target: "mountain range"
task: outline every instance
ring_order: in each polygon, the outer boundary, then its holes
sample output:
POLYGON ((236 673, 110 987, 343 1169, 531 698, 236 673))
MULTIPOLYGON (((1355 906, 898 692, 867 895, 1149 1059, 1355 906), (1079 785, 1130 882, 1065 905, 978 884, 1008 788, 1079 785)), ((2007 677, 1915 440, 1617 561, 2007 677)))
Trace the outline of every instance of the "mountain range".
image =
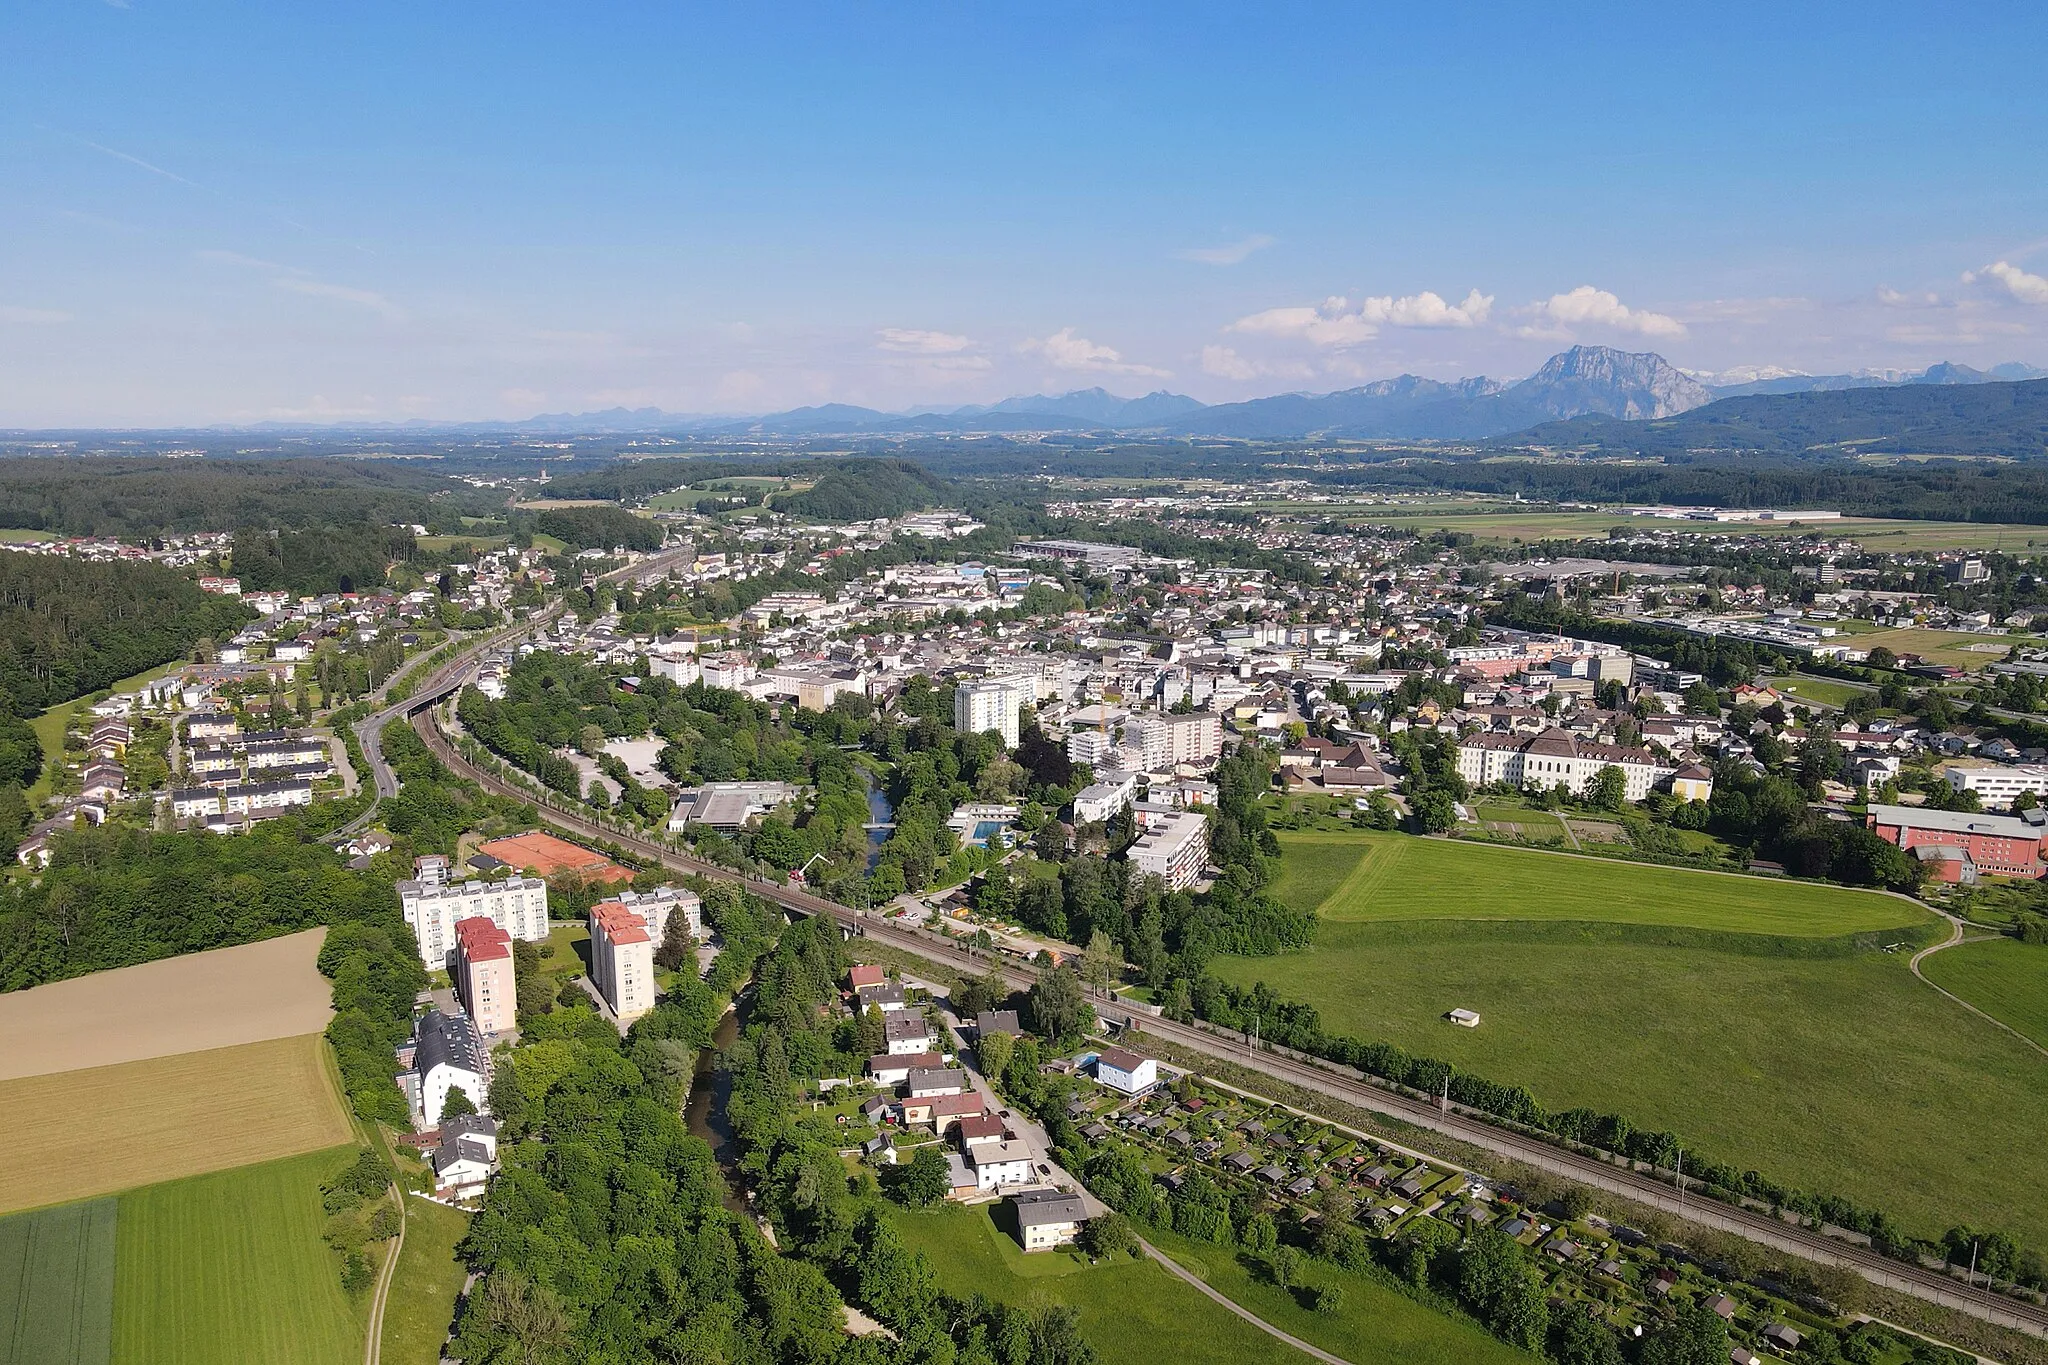
POLYGON ((1600 346, 1575 346, 1548 359, 1534 374, 1515 382, 1479 377, 1443 381, 1408 374, 1326 394, 1291 393, 1213 406, 1166 390, 1126 399, 1098 387, 1055 395, 1021 395, 997 403, 896 413, 839 403, 797 408, 750 419, 669 414, 652 408, 540 416, 523 422, 490 424, 495 429, 574 432, 653 431, 702 435, 825 436, 1107 431, 1175 436, 1275 440, 1327 437, 1403 440, 1490 440, 1560 421, 1598 417, 1629 423, 1667 419, 1727 398, 1922 386, 1952 386, 2023 381, 2048 374, 2029 365, 2007 364, 1985 371, 1945 362, 1913 374, 1808 375, 1784 370, 1755 368, 1726 372, 1731 383, 1709 384, 1715 376, 1689 375, 1655 353, 1633 353, 1600 346))

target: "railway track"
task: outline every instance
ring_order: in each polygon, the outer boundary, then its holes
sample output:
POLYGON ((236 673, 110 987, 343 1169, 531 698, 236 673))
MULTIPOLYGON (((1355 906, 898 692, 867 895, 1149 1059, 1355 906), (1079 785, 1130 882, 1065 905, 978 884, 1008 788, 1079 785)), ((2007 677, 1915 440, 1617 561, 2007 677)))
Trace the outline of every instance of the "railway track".
MULTIPOLYGON (((1943 1272, 1892 1259, 1864 1246, 1820 1234, 1769 1214, 1687 1194, 1648 1174, 1583 1155, 1376 1084, 1347 1069, 1269 1049, 1249 1050, 1236 1036, 1205 1026, 1183 1024, 1099 999, 1094 1002, 1100 1016, 1195 1051, 1464 1142, 1496 1154, 1818 1263, 1847 1267, 1871 1282, 2036 1337, 2048 1338, 2048 1308, 1966 1285, 1943 1272)), ((986 970, 993 965, 1014 987, 1028 988, 1037 977, 1023 965, 970 951, 934 931, 914 929, 779 883, 750 878, 644 838, 608 828, 575 811, 544 803, 546 818, 565 831, 612 844, 682 872, 737 882, 764 899, 798 913, 830 916, 867 937, 954 969, 986 970)), ((415 702, 411 723, 449 769, 493 792, 531 802, 535 797, 466 761, 434 726, 427 698, 415 702)))

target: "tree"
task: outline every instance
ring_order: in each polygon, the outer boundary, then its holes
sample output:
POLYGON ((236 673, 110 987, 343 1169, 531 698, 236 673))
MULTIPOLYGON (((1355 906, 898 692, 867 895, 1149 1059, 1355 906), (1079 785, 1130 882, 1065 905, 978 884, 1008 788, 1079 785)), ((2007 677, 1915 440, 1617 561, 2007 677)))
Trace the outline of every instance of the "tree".
POLYGON ((1070 966, 1063 966, 1042 974, 1032 989, 1028 998, 1034 1030, 1050 1041, 1063 1041, 1080 1037, 1094 1025, 1094 1011, 1086 1001, 1080 974, 1070 966))
POLYGON ((1619 811, 1626 800, 1626 776, 1619 767, 1611 764, 1602 767, 1595 776, 1587 791, 1588 799, 1599 808, 1612 811, 1619 811))
POLYGON ((1123 963, 1123 955, 1115 940, 1103 930, 1098 928, 1093 931, 1083 953, 1080 971, 1083 979, 1090 985, 1099 989, 1105 987, 1119 977, 1123 963))
POLYGON ((444 1121, 451 1118, 468 1115, 475 1115, 477 1111, 475 1104, 465 1088, 459 1085, 450 1085, 441 1108, 440 1118, 444 1121))
POLYGON ((1547 1352, 1558 1365, 1623 1365, 1623 1357, 1614 1333, 1585 1313, 1568 1307, 1552 1320, 1547 1352))
POLYGON ((1141 1254, 1138 1235, 1127 1218, 1116 1212, 1110 1211, 1097 1215, 1085 1224, 1078 1239, 1080 1247, 1092 1257, 1107 1258, 1126 1253, 1136 1256, 1141 1254))
POLYGON ((1894 652, 1885 646, 1875 646, 1868 652, 1866 662, 1872 668, 1889 670, 1897 666, 1897 658, 1894 652))
POLYGON ((695 944, 689 928, 688 916, 672 906, 665 926, 662 940, 654 956, 656 965, 670 971, 678 971, 695 964, 695 944))
POLYGON ((1014 1052, 1016 1040, 1010 1034, 998 1031, 977 1038, 977 1054, 983 1074, 993 1079, 1003 1076, 1014 1052))
POLYGON ((1441 833, 1449 831, 1456 823, 1456 808, 1454 798, 1445 790, 1432 788, 1421 793, 1412 800, 1412 807, 1417 821, 1423 831, 1429 833, 1441 833))
POLYGON ((898 1202, 910 1208, 923 1208, 945 1199, 950 1188, 950 1177, 948 1164, 937 1143, 921 1145, 910 1163, 893 1169, 889 1183, 889 1194, 898 1202))
POLYGON ((1639 1357, 1641 1365, 1722 1365, 1730 1358, 1726 1324, 1712 1309, 1696 1303, 1681 1310, 1676 1320, 1647 1338, 1639 1357))

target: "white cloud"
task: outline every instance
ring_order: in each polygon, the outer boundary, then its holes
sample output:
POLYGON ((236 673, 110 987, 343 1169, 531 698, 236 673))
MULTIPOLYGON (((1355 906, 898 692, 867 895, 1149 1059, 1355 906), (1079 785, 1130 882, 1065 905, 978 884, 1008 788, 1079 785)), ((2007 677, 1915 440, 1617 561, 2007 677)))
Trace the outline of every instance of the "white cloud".
POLYGON ((10 305, 0 305, 0 323, 9 323, 31 325, 51 325, 69 322, 72 317, 71 313, 56 310, 10 305))
POLYGON ((1027 340, 1020 349, 1030 353, 1040 354, 1056 368, 1064 370, 1165 378, 1170 372, 1159 368, 1124 360, 1119 351, 1076 336, 1074 327, 1066 327, 1042 340, 1027 340))
POLYGON ((2048 304, 2048 277, 2030 273, 2005 261, 2000 260, 1977 271, 1967 272, 1961 278, 1966 285, 1980 280, 1993 281, 2002 286, 2017 301, 2034 304, 2048 304))
POLYGON ((931 330, 896 328, 884 328, 879 330, 877 346, 883 350, 897 353, 927 356, 957 355, 972 349, 975 343, 968 337, 931 330))
POLYGON ((1917 308, 1938 306, 1941 301, 1938 295, 1931 291, 1919 293, 1906 293, 1886 287, 1879 287, 1876 296, 1880 305, 1889 308, 1917 308))
POLYGON ((1258 378, 1308 379, 1315 373, 1313 367, 1302 362, 1257 360, 1245 357, 1232 348, 1220 345, 1208 345, 1202 349, 1200 361, 1203 372, 1216 377, 1242 382, 1258 378))
POLYGON ((1383 326, 1414 328, 1470 328, 1486 321, 1495 299, 1474 289, 1459 304, 1451 304, 1430 290, 1408 296, 1370 296, 1354 304, 1344 296, 1332 296, 1319 305, 1268 309, 1238 320, 1225 330, 1249 334, 1305 340, 1318 346, 1341 347, 1355 345, 1376 337, 1383 326))
POLYGON ((1227 266, 1241 263, 1256 252, 1275 244, 1275 238, 1264 234, 1253 234, 1235 242, 1213 247, 1183 249, 1173 254, 1179 259, 1216 266, 1227 266))
POLYGON ((1687 335, 1685 326, 1672 316, 1627 307, 1612 293, 1585 284, 1565 293, 1533 306, 1534 323, 1519 329, 1522 336, 1549 340, 1568 339, 1576 328, 1587 327, 1629 332, 1652 338, 1677 338, 1687 335))

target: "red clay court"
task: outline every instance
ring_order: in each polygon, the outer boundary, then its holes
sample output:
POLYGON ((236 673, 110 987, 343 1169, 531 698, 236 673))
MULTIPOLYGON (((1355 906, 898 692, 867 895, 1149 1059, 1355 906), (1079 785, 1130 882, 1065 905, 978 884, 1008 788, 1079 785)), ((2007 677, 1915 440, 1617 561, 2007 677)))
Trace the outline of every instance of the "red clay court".
POLYGON ((608 882, 630 882, 633 878, 633 872, 614 863, 598 853, 547 833, 536 831, 482 843, 477 850, 511 866, 544 878, 565 874, 576 874, 592 880, 608 882))

